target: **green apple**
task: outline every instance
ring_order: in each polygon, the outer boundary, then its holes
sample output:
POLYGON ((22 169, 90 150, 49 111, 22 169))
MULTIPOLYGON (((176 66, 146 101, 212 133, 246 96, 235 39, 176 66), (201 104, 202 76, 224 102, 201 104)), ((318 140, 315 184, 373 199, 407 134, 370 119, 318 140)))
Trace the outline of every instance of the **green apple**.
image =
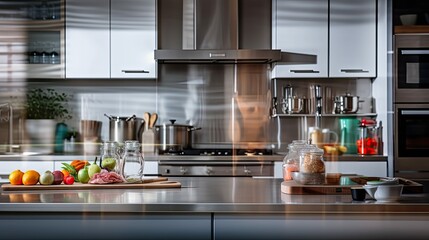
POLYGON ((87 182, 91 179, 90 178, 88 171, 88 167, 83 167, 85 168, 80 169, 78 173, 78 178, 79 182, 84 183, 89 183, 87 182))
POLYGON ((107 157, 103 159, 102 160, 101 167, 109 171, 111 171, 115 168, 116 164, 116 160, 115 158, 107 157))
POLYGON ((101 172, 101 170, 100 166, 99 166, 95 163, 94 163, 90 165, 88 169, 88 174, 90 178, 97 173, 101 172))
POLYGON ((45 172, 40 176, 39 180, 40 184, 45 185, 49 185, 53 184, 54 180, 54 174, 50 171, 49 170, 45 172))

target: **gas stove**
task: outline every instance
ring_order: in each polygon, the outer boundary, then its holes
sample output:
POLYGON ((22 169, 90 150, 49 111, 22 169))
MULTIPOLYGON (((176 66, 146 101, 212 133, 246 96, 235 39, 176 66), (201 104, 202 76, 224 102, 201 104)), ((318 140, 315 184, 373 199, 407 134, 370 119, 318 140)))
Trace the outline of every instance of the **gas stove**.
POLYGON ((176 152, 171 151, 162 153, 161 155, 169 155, 176 156, 174 155, 185 156, 256 156, 273 155, 273 153, 272 149, 232 149, 210 148, 205 148, 203 149, 186 149, 182 151, 176 152))
POLYGON ((164 176, 250 176, 273 176, 274 172, 274 160, 280 160, 278 155, 273 155, 273 151, 269 149, 226 149, 204 148, 206 149, 189 149, 179 152, 170 152, 159 155, 159 173, 164 176))

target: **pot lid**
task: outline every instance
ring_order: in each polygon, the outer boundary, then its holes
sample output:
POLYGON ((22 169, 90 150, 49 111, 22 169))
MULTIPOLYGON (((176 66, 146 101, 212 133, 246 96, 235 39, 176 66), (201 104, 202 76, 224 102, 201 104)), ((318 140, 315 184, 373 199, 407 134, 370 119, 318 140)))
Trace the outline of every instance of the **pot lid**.
POLYGON ((168 120, 171 122, 169 124, 165 123, 160 125, 156 125, 155 127, 162 127, 166 126, 171 127, 184 127, 191 128, 194 126, 183 124, 176 124, 175 121, 176 123, 176 119, 172 119, 168 120))
POLYGON ((109 120, 122 120, 129 121, 135 119, 136 119, 136 115, 129 116, 127 117, 123 117, 115 116, 104 114, 105 116, 109 118, 109 120))

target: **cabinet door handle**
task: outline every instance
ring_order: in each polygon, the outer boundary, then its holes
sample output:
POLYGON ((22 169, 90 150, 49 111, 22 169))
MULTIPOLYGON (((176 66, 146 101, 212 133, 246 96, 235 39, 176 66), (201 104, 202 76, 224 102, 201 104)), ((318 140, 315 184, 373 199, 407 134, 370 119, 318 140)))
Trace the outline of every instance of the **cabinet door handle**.
POLYGON ((226 53, 209 53, 209 57, 211 58, 226 57, 226 53))
POLYGON ((401 50, 401 54, 404 55, 425 55, 429 54, 429 50, 401 50))
POLYGON ((311 70, 292 70, 294 69, 290 70, 290 72, 295 73, 319 73, 319 71, 311 70))
POLYGON ((149 73, 149 71, 143 70, 122 70, 122 72, 127 73, 149 73))
POLYGON ((402 110, 401 113, 403 115, 429 115, 429 110, 402 110))
POLYGON ((365 73, 369 72, 368 70, 358 69, 342 69, 339 71, 346 73, 365 73))

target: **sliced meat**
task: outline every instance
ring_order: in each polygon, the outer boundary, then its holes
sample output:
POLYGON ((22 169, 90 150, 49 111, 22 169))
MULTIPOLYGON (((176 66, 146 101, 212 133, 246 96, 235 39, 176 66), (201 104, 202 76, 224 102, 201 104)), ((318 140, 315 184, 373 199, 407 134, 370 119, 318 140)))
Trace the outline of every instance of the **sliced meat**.
POLYGON ((102 169, 100 173, 97 173, 93 175, 89 182, 91 184, 106 184, 117 183, 121 183, 125 182, 125 179, 121 176, 115 172, 108 172, 107 170, 103 169, 102 169))

